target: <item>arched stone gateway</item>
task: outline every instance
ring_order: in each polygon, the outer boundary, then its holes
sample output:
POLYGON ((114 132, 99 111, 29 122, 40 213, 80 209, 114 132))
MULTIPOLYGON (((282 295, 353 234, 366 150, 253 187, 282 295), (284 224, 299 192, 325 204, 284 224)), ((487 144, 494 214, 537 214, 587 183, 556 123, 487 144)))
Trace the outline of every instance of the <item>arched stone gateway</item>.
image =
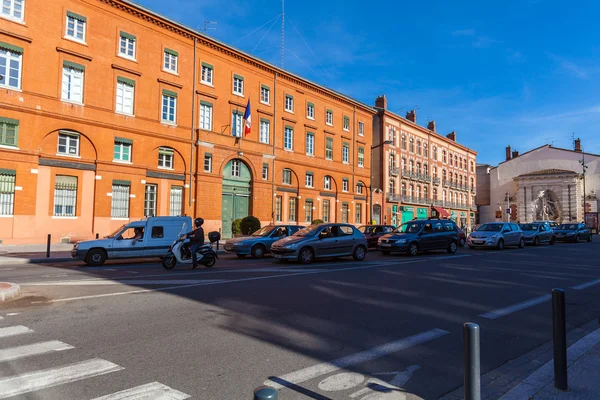
POLYGON ((222 196, 222 238, 230 238, 233 236, 232 227, 232 222, 239 218, 243 218, 249 215, 251 193, 252 175, 248 166, 240 159, 233 159, 226 164, 223 173, 222 196))

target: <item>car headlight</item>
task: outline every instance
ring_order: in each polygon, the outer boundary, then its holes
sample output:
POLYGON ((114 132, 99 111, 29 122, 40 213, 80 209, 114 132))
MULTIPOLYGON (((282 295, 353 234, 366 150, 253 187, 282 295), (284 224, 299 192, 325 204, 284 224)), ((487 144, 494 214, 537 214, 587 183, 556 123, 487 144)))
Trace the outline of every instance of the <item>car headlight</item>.
POLYGON ((75 243, 73 247, 73 250, 76 250, 78 248, 79 244, 80 243, 75 243))
POLYGON ((408 242, 407 241, 407 239, 399 239, 397 242, 401 244, 404 243, 408 242))
POLYGON ((298 242, 292 242, 294 243, 289 243, 285 245, 284 246, 284 247, 289 248, 293 248, 297 246, 298 244, 298 242))
POLYGON ((495 239, 499 236, 497 234, 493 235, 492 236, 487 239, 489 240, 495 239))

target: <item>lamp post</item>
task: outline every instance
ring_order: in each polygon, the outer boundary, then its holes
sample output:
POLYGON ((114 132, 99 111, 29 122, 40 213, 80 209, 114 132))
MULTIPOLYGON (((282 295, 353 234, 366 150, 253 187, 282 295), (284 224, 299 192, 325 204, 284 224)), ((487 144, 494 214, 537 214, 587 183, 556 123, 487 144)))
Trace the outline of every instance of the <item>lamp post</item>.
POLYGON ((582 222, 584 222, 585 224, 586 205, 586 181, 585 177, 588 166, 585 165, 585 154, 582 148, 582 158, 579 162, 582 166, 582 170, 583 190, 583 218, 582 222))
POLYGON ((369 193, 369 226, 373 220, 372 218, 373 206, 373 196, 372 198, 373 190, 373 150, 384 145, 393 144, 393 140, 386 140, 381 143, 377 145, 371 146, 370 157, 370 170, 369 193))

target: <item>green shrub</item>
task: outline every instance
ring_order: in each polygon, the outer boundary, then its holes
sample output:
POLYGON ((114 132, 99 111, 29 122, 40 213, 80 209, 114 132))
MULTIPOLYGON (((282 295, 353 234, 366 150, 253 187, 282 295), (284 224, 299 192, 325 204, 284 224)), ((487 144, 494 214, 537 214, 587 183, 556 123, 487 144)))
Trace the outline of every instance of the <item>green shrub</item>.
POLYGON ((314 225, 316 225, 324 223, 324 221, 320 219, 317 219, 313 220, 311 224, 314 225))
POLYGON ((242 219, 237 219, 232 222, 232 233, 235 234, 240 234, 241 232, 241 225, 242 219))
POLYGON ((241 233, 245 235, 250 235, 261 228, 261 226, 260 222, 256 217, 252 216, 248 216, 244 218, 241 221, 240 225, 241 233))

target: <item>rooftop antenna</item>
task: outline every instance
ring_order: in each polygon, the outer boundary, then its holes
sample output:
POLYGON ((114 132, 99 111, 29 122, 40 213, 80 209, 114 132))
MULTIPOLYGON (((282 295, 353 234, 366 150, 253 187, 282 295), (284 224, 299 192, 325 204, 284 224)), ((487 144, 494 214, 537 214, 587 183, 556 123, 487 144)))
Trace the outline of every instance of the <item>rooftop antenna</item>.
POLYGON ((216 25, 219 23, 215 21, 211 21, 208 19, 206 19, 204 23, 204 32, 206 35, 208 29, 209 30, 214 30, 218 29, 210 26, 211 25, 216 25))
POLYGON ((285 20, 284 5, 284 1, 286 0, 282 0, 282 4, 281 25, 281 68, 285 67, 284 66, 284 28, 285 20))

